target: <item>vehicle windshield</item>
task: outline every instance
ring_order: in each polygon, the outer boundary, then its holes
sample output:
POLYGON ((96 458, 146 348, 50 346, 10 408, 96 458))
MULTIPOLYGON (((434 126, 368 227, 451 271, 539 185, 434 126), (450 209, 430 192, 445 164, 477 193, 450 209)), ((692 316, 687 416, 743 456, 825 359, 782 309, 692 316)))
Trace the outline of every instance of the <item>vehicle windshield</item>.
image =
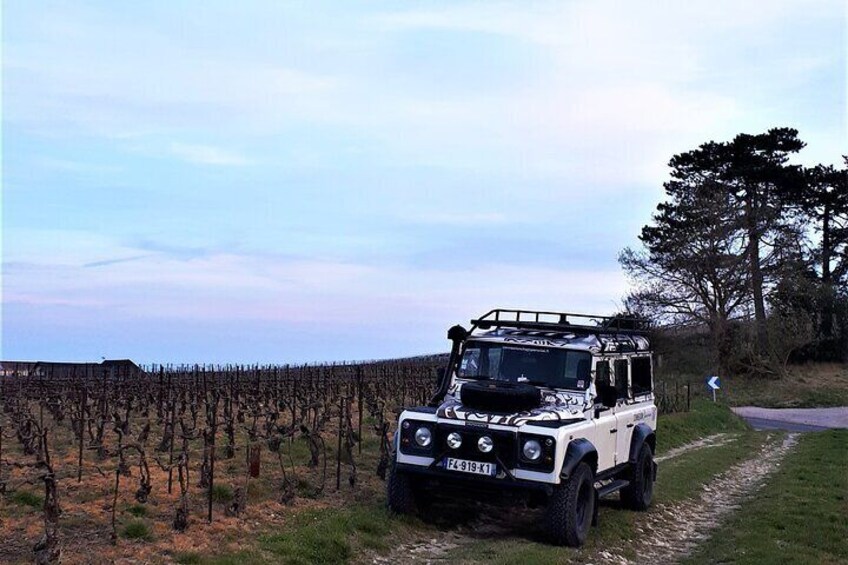
POLYGON ((584 390, 589 386, 590 376, 591 354, 587 352, 545 347, 519 347, 498 343, 468 342, 459 366, 458 376, 462 378, 485 379, 514 382, 524 382, 539 386, 577 390, 584 390))

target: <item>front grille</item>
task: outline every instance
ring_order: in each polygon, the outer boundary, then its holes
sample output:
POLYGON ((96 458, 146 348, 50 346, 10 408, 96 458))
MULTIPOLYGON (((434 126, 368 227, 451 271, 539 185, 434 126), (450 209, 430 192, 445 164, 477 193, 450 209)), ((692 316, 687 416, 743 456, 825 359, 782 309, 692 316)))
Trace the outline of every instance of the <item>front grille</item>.
POLYGON ((514 469, 517 455, 516 440, 516 434, 512 432, 493 430, 464 426, 437 425, 436 434, 436 452, 447 456, 476 461, 494 462, 498 459, 509 469, 514 469), (477 442, 481 436, 489 436, 494 441, 494 449, 489 453, 484 453, 478 450, 477 442), (463 438, 462 445, 457 449, 452 449, 447 446, 446 439, 450 432, 458 432, 463 438))

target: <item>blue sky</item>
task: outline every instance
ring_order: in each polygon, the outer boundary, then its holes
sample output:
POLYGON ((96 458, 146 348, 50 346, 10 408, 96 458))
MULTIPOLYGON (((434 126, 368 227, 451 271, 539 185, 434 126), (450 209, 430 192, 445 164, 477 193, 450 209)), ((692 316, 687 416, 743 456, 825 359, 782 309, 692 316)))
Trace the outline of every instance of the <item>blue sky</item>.
POLYGON ((796 2, 333 2, 3 2, 2 358, 81 360, 128 356, 143 362, 273 362, 380 358, 444 350, 446 328, 497 305, 612 312, 627 288, 615 256, 635 238, 661 196, 668 158, 706 141, 783 125, 796 127, 808 145, 799 161, 837 163, 846 151, 846 9, 843 1, 796 2))

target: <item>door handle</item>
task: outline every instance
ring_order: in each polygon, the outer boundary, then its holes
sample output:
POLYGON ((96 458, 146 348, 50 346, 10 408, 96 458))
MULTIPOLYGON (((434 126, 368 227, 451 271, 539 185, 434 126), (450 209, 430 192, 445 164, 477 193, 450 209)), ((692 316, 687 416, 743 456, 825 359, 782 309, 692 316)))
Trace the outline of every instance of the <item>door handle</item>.
POLYGON ((617 429, 611 429, 610 432, 611 434, 616 433, 617 433, 617 429))
POLYGON ((632 423, 630 423, 625 427, 630 428, 634 427, 634 424, 632 423))

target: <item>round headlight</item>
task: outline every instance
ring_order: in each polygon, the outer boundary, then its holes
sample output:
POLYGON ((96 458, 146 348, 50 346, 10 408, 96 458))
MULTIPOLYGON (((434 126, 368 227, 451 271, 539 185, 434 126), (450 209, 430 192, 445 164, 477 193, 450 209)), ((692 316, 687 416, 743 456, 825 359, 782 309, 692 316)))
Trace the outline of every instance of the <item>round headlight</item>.
POLYGON ((525 442, 522 449, 524 457, 528 460, 532 461, 536 461, 541 457, 542 451, 541 445, 538 441, 534 439, 530 439, 525 442))
POLYGON ((482 436, 478 441, 478 447, 481 452, 486 453, 491 452, 494 446, 493 440, 487 436, 482 436))
POLYGON ((462 437, 459 433, 455 432, 451 432, 446 439, 447 445, 452 449, 458 449, 462 444, 462 437))
POLYGON ((428 447, 432 440, 432 435, 429 428, 421 426, 417 429, 414 435, 415 440, 418 445, 422 447, 428 447))

